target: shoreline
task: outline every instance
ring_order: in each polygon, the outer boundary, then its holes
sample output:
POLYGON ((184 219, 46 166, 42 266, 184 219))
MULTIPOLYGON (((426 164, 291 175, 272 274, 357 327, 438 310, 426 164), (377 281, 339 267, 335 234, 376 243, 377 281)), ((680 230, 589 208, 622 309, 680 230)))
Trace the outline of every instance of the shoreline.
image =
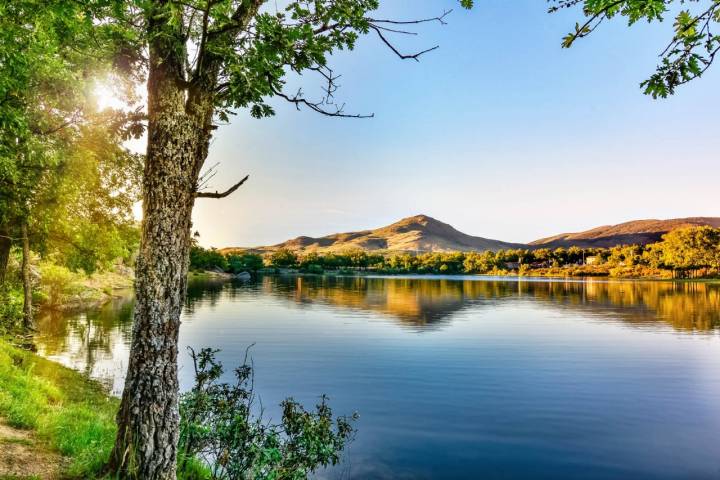
POLYGON ((368 271, 346 272, 327 271, 322 273, 313 273, 288 270, 279 272, 264 273, 260 275, 276 276, 289 275, 299 276, 358 277, 376 277, 380 278, 409 277, 427 279, 459 279, 463 277, 501 281, 505 279, 534 281, 531 279, 565 281, 570 280, 579 281, 590 280, 597 281, 601 280, 610 281, 638 281, 684 283, 720 283, 720 278, 677 278, 622 276, 598 275, 520 275, 516 273, 496 274, 450 273, 446 274, 430 272, 425 273, 411 272, 378 272, 368 271))

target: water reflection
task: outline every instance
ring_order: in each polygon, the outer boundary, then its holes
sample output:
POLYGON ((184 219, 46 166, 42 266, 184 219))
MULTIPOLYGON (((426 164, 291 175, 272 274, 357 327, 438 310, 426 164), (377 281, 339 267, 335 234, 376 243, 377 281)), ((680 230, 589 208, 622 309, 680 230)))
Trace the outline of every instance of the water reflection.
MULTIPOLYGON (((720 284, 613 281, 554 281, 464 278, 292 277, 266 277, 255 283, 194 282, 189 286, 179 345, 212 346, 223 350, 219 355, 226 366, 237 365, 250 342, 257 371, 255 388, 270 416, 282 414, 276 406, 288 395, 310 406, 321 392, 329 394, 336 413, 361 412, 359 433, 350 450, 348 464, 318 474, 318 478, 473 478, 632 479, 719 478, 717 447, 720 437, 720 284)), ((39 320, 39 352, 104 381, 113 394, 121 393, 131 331, 132 301, 126 298, 92 311, 43 315, 39 320)), ((192 370, 181 355, 180 382, 185 388, 192 383, 192 370)))
MULTIPOLYGON (((259 298, 271 298, 293 308, 307 309, 316 306, 337 310, 340 316, 352 311, 383 316, 414 332, 431 332, 443 328, 459 313, 465 311, 488 311, 513 305, 521 305, 567 312, 600 319, 620 320, 631 327, 656 326, 666 324, 681 332, 708 333, 720 327, 720 284, 589 280, 575 281, 480 280, 476 277, 435 278, 286 276, 282 277, 264 277, 258 283, 248 284, 217 281, 193 281, 188 288, 184 317, 195 321, 196 308, 206 305, 213 307, 223 302, 240 302, 259 298)), ((36 342, 40 353, 103 381, 114 392, 121 391, 123 363, 128 355, 132 318, 132 296, 128 295, 96 309, 71 313, 51 311, 39 315, 36 342)))
MULTIPOLYGON (((421 330, 439 327, 461 310, 494 307, 508 301, 524 301, 549 308, 574 309, 584 315, 610 316, 638 325, 663 321, 682 331, 710 331, 720 326, 720 284, 589 280, 580 281, 512 280, 484 280, 478 281, 478 277, 464 278, 332 277, 265 277, 258 288, 265 294, 283 298, 298 305, 317 303, 341 308, 375 312, 392 317, 404 324, 421 330)), ((226 285, 229 295, 235 296, 242 291, 242 287, 226 285)), ((210 301, 217 301, 222 292, 222 286, 218 286, 210 301)), ((200 295, 188 300, 190 304, 205 297, 200 295)))
POLYGON ((38 353, 84 373, 88 376, 102 381, 110 391, 117 392, 122 385, 116 374, 128 354, 131 337, 133 303, 131 291, 100 307, 81 312, 41 311, 37 319, 38 334, 36 338, 38 353))

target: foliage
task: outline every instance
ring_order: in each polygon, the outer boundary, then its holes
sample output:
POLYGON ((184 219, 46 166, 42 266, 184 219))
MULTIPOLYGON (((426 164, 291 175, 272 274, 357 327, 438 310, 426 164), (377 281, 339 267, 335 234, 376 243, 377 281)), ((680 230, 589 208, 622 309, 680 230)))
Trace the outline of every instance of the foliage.
POLYGON ((79 287, 77 283, 79 275, 74 273, 62 265, 58 265, 48 261, 45 261, 40 264, 41 286, 46 293, 47 303, 50 306, 57 306, 62 304, 68 296, 72 295, 77 292, 79 287))
POLYGON ((279 249, 268 256, 268 261, 271 266, 275 267, 284 268, 296 266, 298 259, 297 255, 291 250, 287 249, 279 249))
POLYGON ((615 1, 603 0, 550 0, 553 4, 550 8, 551 12, 580 5, 587 20, 576 24, 574 31, 563 38, 562 47, 569 48, 578 39, 589 35, 604 21, 619 16, 626 17, 630 26, 642 20, 649 22, 662 21, 674 5, 681 6, 675 15, 673 36, 660 55, 661 59, 655 73, 641 83, 644 93, 656 98, 674 94, 677 87, 701 76, 709 68, 720 48, 720 37, 714 32, 720 21, 720 3, 716 0, 694 0, 689 2, 682 0, 619 0, 615 1))
MULTIPOLYGON (((676 229, 665 235, 662 241, 644 246, 634 245, 621 245, 609 248, 582 248, 575 246, 564 248, 513 249, 477 252, 382 253, 353 250, 342 253, 298 253, 282 248, 266 256, 266 264, 278 268, 295 268, 304 273, 321 274, 327 271, 346 273, 367 270, 383 273, 454 274, 484 274, 501 275, 512 273, 523 275, 650 277, 665 277, 669 271, 683 277, 685 272, 701 269, 720 273, 720 230, 705 226, 676 229), (589 265, 587 259, 591 259, 593 264, 589 265)), ((226 272, 256 271, 262 268, 262 257, 254 254, 230 254, 225 257, 218 251, 194 246, 191 256, 191 269, 208 269, 221 268, 226 272)))
POLYGON ((16 282, 7 281, 2 285, 0 285, 0 335, 11 332, 17 327, 18 323, 22 318, 23 310, 23 295, 21 286, 16 282))
POLYGON ((262 256, 256 254, 246 253, 241 254, 231 254, 227 256, 228 271, 235 274, 243 272, 252 272, 254 273, 263 268, 264 264, 262 256))
MULTIPOLYGON (((118 406, 118 399, 107 395, 101 385, 72 370, 27 351, 21 350, 0 340, 0 416, 12 427, 34 430, 43 441, 69 460, 62 473, 71 478, 101 478, 103 466, 110 452, 116 431, 115 416, 118 406)), ((315 412, 306 412, 293 400, 284 401, 284 417, 282 426, 265 426, 256 418, 247 425, 258 442, 254 455, 255 478, 304 478, 301 472, 308 472, 325 463, 335 462, 353 431, 347 418, 334 418, 324 399, 315 412)), ((199 409, 201 404, 193 403, 202 397, 202 409, 193 411, 203 413, 202 422, 212 421, 214 426, 230 425, 245 407, 242 403, 236 404, 237 410, 231 410, 231 405, 210 402, 223 399, 223 392, 230 393, 233 388, 219 384, 214 376, 222 367, 212 359, 214 367, 206 362, 205 392, 201 394, 196 391, 188 392, 183 398, 182 412, 185 416, 190 408, 199 409)), ((195 457, 180 457, 178 475, 179 479, 246 478, 226 475, 213 477, 213 470, 204 462, 195 457)), ((220 435, 221 432, 206 432, 207 423, 199 423, 202 417, 198 417, 191 427, 209 435, 220 435)), ((190 431, 190 422, 185 417, 183 421, 184 435, 190 431)), ((223 430, 222 435, 232 436, 230 430, 223 430)))
POLYGON ((678 270, 686 270, 711 267, 720 270, 720 229, 704 226, 692 228, 676 229, 664 235, 661 247, 654 249, 660 251, 659 257, 662 264, 678 270))
POLYGON ((33 250, 42 254, 62 253, 62 263, 74 270, 82 269, 89 273, 98 268, 106 268, 117 258, 129 259, 137 246, 139 238, 131 209, 139 194, 141 158, 126 151, 120 144, 128 136, 127 117, 124 113, 110 110, 98 112, 91 93, 96 79, 104 75, 110 66, 111 45, 102 39, 102 31, 93 22, 95 7, 77 2, 23 0, 0 3, 0 233, 17 239, 22 224, 27 224, 33 250))
POLYGON ((72 269, 93 273, 96 269, 107 270, 118 258, 129 264, 139 245, 139 229, 133 215, 133 206, 140 198, 142 158, 129 152, 120 145, 122 134, 112 130, 112 117, 98 115, 92 125, 83 126, 80 130, 77 140, 69 146, 60 168, 55 171, 55 185, 53 189, 47 189, 39 199, 35 214, 36 247, 44 253, 52 253, 58 262, 72 269))
POLYGON ((228 261, 224 255, 214 248, 207 249, 197 246, 192 246, 190 253, 190 268, 193 270, 214 270, 218 269, 222 271, 228 271, 228 261))
POLYGON ((204 349, 197 353, 191 350, 195 371, 195 383, 192 390, 182 395, 180 403, 181 420, 180 443, 181 458, 202 458, 210 467, 212 479, 303 479, 320 467, 336 464, 353 433, 352 418, 339 417, 335 419, 324 395, 314 411, 307 411, 291 398, 282 402, 283 416, 279 425, 265 424, 261 417, 253 417, 253 371, 247 361, 234 370, 234 383, 220 383, 223 372, 222 364, 214 358, 218 350, 204 349))

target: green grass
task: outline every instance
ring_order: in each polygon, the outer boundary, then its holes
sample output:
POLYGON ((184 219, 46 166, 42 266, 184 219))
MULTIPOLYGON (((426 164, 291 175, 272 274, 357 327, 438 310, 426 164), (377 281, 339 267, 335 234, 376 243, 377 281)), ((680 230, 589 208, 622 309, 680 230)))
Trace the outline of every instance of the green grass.
MULTIPOLYGON (((100 473, 110 454, 116 433, 115 416, 120 399, 107 395, 99 383, 88 379, 79 373, 27 351, 12 346, 0 338, 0 415, 9 426, 34 431, 39 439, 50 448, 68 458, 68 465, 62 475, 75 479, 87 479, 100 478, 100 473)), ((207 466, 195 459, 191 459, 186 465, 185 472, 178 472, 179 480, 203 480, 211 477, 207 466)))
POLYGON ((51 448, 69 459, 66 475, 73 478, 95 478, 108 457, 113 444, 116 429, 114 419, 119 400, 107 395, 99 384, 87 379, 78 373, 26 351, 20 350, 0 340, 0 414, 9 425, 18 428, 32 430, 51 448))

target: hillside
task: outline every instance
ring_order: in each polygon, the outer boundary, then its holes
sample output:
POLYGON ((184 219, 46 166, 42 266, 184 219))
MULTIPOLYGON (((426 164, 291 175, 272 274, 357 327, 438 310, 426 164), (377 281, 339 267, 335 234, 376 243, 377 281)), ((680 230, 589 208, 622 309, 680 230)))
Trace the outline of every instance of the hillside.
POLYGON ((646 244, 659 241, 663 234, 680 227, 706 225, 720 228, 720 217, 693 217, 676 219, 658 220, 653 219, 632 221, 619 224, 598 227, 582 232, 561 234, 536 240, 527 244, 512 243, 468 235, 447 224, 425 215, 417 215, 377 229, 333 234, 321 237, 301 236, 275 245, 250 248, 242 247, 231 247, 220 249, 224 254, 243 251, 263 254, 285 248, 300 252, 337 253, 355 249, 370 251, 405 251, 428 252, 472 251, 498 250, 512 248, 552 248, 576 246, 581 247, 609 247, 626 244, 646 244))
POLYGON ((711 226, 720 229, 720 217, 690 217, 686 218, 660 220, 652 219, 631 221, 615 225, 597 227, 586 231, 574 233, 566 233, 536 240, 529 244, 534 247, 546 247, 551 248, 575 246, 582 247, 610 247, 625 244, 646 244, 655 242, 660 240, 663 234, 678 228, 690 226, 711 226))
POLYGON ((371 251, 419 251, 423 252, 474 251, 495 250, 522 247, 522 245, 467 235, 444 223, 425 215, 415 215, 401 220, 388 226, 370 230, 334 234, 316 238, 303 236, 272 246, 247 249, 236 247, 221 249, 223 253, 241 250, 249 250, 262 253, 284 248, 296 251, 339 252, 355 249, 361 249, 371 251))

